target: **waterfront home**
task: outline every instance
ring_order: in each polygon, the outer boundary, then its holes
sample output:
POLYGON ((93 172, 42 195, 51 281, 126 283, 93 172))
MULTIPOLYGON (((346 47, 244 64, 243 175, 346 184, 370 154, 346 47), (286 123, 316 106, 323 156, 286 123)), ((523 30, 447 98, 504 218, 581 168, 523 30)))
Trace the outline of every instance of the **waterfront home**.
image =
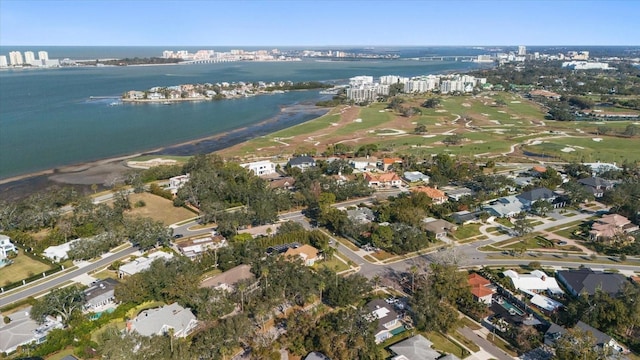
POLYGON ((15 245, 11 242, 11 240, 8 236, 0 234, 0 260, 2 260, 8 257, 10 253, 17 253, 17 249, 15 245))
POLYGON ((159 308, 150 309, 142 311, 136 318, 128 321, 126 327, 129 332, 134 331, 144 336, 163 335, 169 335, 172 328, 174 338, 183 338, 189 335, 196 327, 198 323, 197 319, 193 314, 190 309, 184 308, 177 303, 173 303, 159 308))

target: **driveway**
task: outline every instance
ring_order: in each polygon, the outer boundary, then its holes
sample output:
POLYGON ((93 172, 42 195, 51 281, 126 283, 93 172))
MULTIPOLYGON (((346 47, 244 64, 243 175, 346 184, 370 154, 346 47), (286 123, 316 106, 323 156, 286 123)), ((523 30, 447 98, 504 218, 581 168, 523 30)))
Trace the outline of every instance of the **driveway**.
POLYGON ((472 329, 465 327, 458 330, 463 336, 472 342, 476 344, 483 350, 491 354, 495 358, 499 360, 511 360, 515 358, 509 355, 492 343, 487 340, 476 333, 472 329))

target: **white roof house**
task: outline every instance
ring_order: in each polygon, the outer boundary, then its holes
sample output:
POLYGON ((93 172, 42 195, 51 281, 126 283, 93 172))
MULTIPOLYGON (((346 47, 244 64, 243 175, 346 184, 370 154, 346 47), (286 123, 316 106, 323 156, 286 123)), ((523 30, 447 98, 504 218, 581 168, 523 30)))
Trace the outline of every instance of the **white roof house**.
POLYGON ((248 163, 240 164, 241 167, 248 169, 258 176, 267 175, 272 174, 276 172, 276 165, 269 160, 261 160, 263 161, 252 162, 248 163))
POLYGON ((47 317, 44 324, 40 325, 35 321, 30 318, 31 306, 22 310, 7 315, 11 320, 9 324, 4 324, 4 322, 0 322, 0 353, 10 353, 16 351, 19 346, 25 345, 33 343, 38 344, 42 343, 46 340, 46 336, 51 330, 63 327, 62 324, 52 317, 47 317))
POLYGON ((556 301, 547 297, 542 295, 536 294, 530 299, 531 303, 544 310, 552 312, 563 306, 563 304, 556 301))
POLYGON ((547 291, 553 294, 562 294, 565 292, 562 291, 555 278, 549 276, 541 270, 537 270, 533 271, 529 274, 520 274, 512 270, 506 270, 503 274, 511 279, 515 288, 524 292, 534 295, 539 292, 547 291))
POLYGON ((173 195, 176 195, 179 189, 185 185, 189 180, 190 178, 190 174, 185 174, 187 175, 181 175, 173 177, 169 179, 169 185, 168 190, 170 190, 173 195))
POLYGON ((11 243, 11 239, 8 236, 0 234, 0 260, 3 259, 7 257, 9 252, 17 252, 17 249, 14 244, 11 243))
POLYGON ((126 276, 130 276, 150 268, 152 262, 158 259, 164 259, 165 261, 173 258, 173 254, 161 251, 157 251, 148 255, 145 257, 141 257, 123 265, 119 269, 119 277, 121 278, 126 276))
POLYGON ((68 252, 71 248, 72 244, 80 240, 81 239, 77 239, 55 246, 51 246, 47 248, 43 251, 43 255, 53 261, 62 261, 68 259, 68 252))
POLYGON ((160 308, 150 309, 141 312, 135 319, 131 320, 127 323, 127 331, 135 331, 144 336, 161 335, 168 334, 170 329, 173 329, 173 336, 179 338, 183 338, 187 336, 194 330, 198 323, 197 319, 189 309, 181 307, 177 302, 160 308))

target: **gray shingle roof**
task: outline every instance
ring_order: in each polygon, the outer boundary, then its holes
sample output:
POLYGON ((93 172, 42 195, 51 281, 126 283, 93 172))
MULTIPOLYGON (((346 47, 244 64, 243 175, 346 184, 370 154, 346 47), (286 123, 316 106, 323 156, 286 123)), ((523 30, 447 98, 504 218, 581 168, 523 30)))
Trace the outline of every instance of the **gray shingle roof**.
POLYGON ((519 198, 526 200, 530 202, 534 202, 540 200, 545 200, 555 198, 556 196, 554 192, 546 188, 537 188, 532 190, 531 190, 518 195, 519 198))
POLYGON ((596 272, 587 268, 574 270, 558 271, 557 274, 564 279, 565 285, 569 286, 578 294, 585 292, 590 295, 595 294, 598 289, 615 296, 621 291, 624 284, 628 281, 623 275, 612 273, 596 272))
POLYGON ((421 335, 416 335, 390 347, 391 350, 398 355, 402 355, 409 359, 432 360, 438 359, 441 355, 441 354, 430 347, 434 344, 433 343, 421 335))
POLYGON ((173 328, 175 332, 176 336, 186 336, 196 318, 190 310, 182 307, 177 303, 170 304, 159 308, 151 309, 143 311, 133 320, 132 324, 134 329, 143 336, 151 336, 155 334, 160 334, 168 328, 173 328))
POLYGON ((575 325, 583 331, 590 333, 595 337, 596 341, 596 345, 601 346, 605 344, 607 344, 612 340, 611 336, 608 335, 600 331, 581 321, 580 321, 575 325))

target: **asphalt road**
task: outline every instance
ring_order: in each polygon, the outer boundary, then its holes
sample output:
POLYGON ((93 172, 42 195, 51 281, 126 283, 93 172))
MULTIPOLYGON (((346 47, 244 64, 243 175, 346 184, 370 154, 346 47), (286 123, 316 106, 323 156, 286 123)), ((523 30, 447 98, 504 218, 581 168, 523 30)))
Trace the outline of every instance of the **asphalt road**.
POLYGON ((8 291, 6 295, 0 295, 0 307, 3 307, 14 302, 45 292, 49 291, 78 276, 84 274, 93 270, 106 267, 116 260, 130 255, 139 249, 133 247, 129 247, 112 255, 80 268, 76 269, 52 279, 27 288, 23 290, 19 289, 8 291))

